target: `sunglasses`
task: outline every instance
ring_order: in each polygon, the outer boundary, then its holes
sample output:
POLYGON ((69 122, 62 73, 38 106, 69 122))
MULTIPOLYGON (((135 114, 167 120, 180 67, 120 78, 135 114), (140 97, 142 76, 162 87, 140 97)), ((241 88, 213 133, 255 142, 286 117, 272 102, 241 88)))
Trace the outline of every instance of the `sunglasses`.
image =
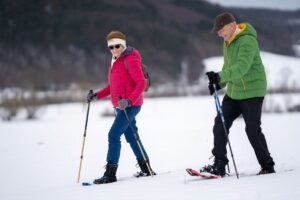
POLYGON ((115 48, 118 49, 120 48, 120 44, 115 45, 109 46, 109 49, 112 50, 115 48))

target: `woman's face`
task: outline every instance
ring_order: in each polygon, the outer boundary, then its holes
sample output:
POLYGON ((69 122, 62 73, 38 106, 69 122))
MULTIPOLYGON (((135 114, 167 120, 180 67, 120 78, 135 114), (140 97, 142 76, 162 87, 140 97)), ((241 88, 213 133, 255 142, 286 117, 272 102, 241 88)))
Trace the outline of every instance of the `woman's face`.
POLYGON ((109 46, 109 48, 113 56, 114 57, 119 58, 122 53, 124 49, 124 47, 122 45, 118 44, 114 45, 109 46))

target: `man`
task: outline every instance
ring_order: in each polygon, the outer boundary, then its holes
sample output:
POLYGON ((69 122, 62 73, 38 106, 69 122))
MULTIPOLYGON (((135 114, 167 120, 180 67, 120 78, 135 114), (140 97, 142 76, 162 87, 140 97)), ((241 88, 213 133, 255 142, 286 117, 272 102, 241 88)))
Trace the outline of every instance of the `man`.
MULTIPOLYGON (((236 24, 235 19, 231 13, 226 12, 217 16, 214 23, 213 32, 217 33, 219 37, 224 39, 223 51, 224 57, 224 64, 221 72, 215 72, 211 71, 206 73, 209 80, 209 87, 210 95, 214 93, 213 85, 215 84, 218 90, 227 86, 227 93, 224 97, 222 104, 222 110, 224 114, 225 121, 228 132, 234 120, 242 114, 246 125, 246 132, 249 140, 254 150, 259 163, 261 167, 259 174, 275 173, 274 167, 275 163, 270 155, 267 145, 266 140, 261 128, 261 116, 263 100, 266 93, 266 77, 264 67, 260 55, 256 32, 252 25, 246 23, 236 24)), ((214 146, 212 152, 215 158, 213 165, 205 166, 199 170, 203 172, 209 172, 213 174, 222 176, 226 175, 225 166, 228 162, 226 149, 227 141, 220 115, 218 114, 215 120, 213 129, 214 137, 214 146)))
POLYGON ((126 37, 121 31, 112 31, 107 36, 107 46, 112 55, 108 76, 108 84, 101 90, 95 93, 89 93, 87 97, 87 101, 90 102, 95 99, 101 99, 110 95, 112 104, 115 109, 116 116, 108 135, 108 148, 106 170, 104 174, 101 178, 94 180, 94 184, 103 184, 115 182, 117 181, 116 174, 120 155, 121 147, 120 137, 124 134, 126 140, 130 145, 141 169, 135 176, 144 176, 155 175, 152 169, 151 169, 148 156, 139 138, 138 129, 136 123, 136 115, 140 112, 143 101, 143 92, 146 86, 146 82, 142 71, 141 62, 141 57, 137 49, 126 45, 126 37), (127 115, 129 119, 132 127, 130 127, 127 119, 127 115), (131 128, 135 129, 133 134, 133 132, 131 128))

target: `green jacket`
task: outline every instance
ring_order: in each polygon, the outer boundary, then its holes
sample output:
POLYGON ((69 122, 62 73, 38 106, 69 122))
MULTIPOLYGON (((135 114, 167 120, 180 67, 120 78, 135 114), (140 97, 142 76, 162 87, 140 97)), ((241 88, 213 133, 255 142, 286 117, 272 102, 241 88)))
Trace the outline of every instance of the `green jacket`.
POLYGON ((224 64, 221 72, 219 72, 220 80, 219 84, 223 89, 227 84, 227 95, 233 99, 241 100, 256 97, 261 97, 265 96, 267 84, 264 66, 261 59, 257 39, 257 35, 255 29, 249 24, 238 24, 238 27, 242 30, 234 38, 230 43, 224 42, 223 52, 224 56, 224 64))

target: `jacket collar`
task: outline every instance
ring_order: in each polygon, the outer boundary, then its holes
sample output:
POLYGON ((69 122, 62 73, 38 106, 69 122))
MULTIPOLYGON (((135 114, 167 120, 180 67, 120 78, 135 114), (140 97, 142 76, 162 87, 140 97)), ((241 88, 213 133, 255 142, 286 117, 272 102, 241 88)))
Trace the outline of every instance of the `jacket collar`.
POLYGON ((127 46, 127 47, 123 53, 122 53, 121 57, 124 56, 128 55, 129 54, 133 51, 133 47, 129 46, 127 46))
POLYGON ((238 24, 236 27, 236 29, 233 35, 230 40, 231 41, 225 42, 226 46, 229 46, 236 38, 237 40, 237 38, 241 32, 243 32, 246 28, 246 24, 242 23, 243 24, 238 24))
MULTIPOLYGON (((129 55, 131 52, 132 54, 133 48, 134 47, 128 46, 127 47, 125 50, 124 52, 123 50, 123 52, 119 58, 123 57, 124 56, 129 55)), ((110 62, 112 60, 112 56, 110 53, 110 60, 109 58, 110 62)))

